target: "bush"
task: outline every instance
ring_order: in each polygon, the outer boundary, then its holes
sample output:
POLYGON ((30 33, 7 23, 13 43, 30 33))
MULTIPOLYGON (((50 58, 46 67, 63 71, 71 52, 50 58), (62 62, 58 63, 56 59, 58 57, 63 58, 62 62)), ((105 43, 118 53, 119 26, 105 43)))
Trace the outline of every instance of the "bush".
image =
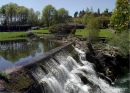
POLYGON ((124 31, 124 33, 122 30, 122 33, 119 33, 115 34, 115 37, 113 39, 109 41, 109 44, 113 46, 118 48, 119 55, 123 57, 126 57, 128 55, 130 47, 129 44, 130 44, 128 32, 124 31))
POLYGON ((59 24, 57 25, 56 25, 49 27, 49 32, 52 33, 56 33, 63 34, 61 33, 67 34, 71 33, 71 29, 68 28, 66 24, 59 24))
POLYGON ((4 72, 0 72, 0 78, 1 78, 7 81, 9 79, 10 79, 9 75, 8 75, 4 72))
POLYGON ((100 27, 98 19, 96 18, 95 18, 92 14, 89 18, 87 25, 87 29, 86 27, 88 41, 90 42, 94 41, 98 38, 100 29, 98 28, 100 27))

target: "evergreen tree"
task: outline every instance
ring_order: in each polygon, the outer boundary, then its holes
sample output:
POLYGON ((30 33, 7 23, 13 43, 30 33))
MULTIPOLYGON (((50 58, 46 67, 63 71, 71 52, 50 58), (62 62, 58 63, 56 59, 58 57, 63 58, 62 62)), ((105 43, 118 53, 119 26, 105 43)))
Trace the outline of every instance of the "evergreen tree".
POLYGON ((76 18, 78 14, 78 12, 77 10, 74 14, 74 18, 76 18))
POLYGON ((100 15, 100 9, 98 8, 97 14, 100 15))

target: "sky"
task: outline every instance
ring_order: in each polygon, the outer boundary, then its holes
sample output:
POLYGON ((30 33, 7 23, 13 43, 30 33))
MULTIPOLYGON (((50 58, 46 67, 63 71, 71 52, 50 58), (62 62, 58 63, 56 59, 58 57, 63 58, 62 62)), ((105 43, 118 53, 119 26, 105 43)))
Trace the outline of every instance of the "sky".
POLYGON ((65 8, 67 11, 68 9, 69 15, 73 16, 76 11, 86 10, 88 6, 88 8, 91 8, 92 7, 94 11, 94 12, 98 12, 97 11, 99 7, 101 14, 107 7, 109 10, 109 12, 113 11, 115 7, 116 0, 1 0, 0 3, 0 7, 3 7, 1 6, 9 3, 15 3, 19 5, 20 6, 24 6, 28 8, 33 8, 35 12, 36 11, 40 11, 42 13, 43 8, 47 5, 50 4, 56 8, 57 10, 61 8, 65 8))

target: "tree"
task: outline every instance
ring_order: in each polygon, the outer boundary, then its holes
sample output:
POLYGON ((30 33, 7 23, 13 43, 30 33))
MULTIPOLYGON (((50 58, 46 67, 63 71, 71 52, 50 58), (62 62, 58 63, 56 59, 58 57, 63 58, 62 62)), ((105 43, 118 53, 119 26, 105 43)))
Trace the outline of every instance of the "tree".
POLYGON ((99 21, 100 25, 100 29, 101 28, 105 29, 109 27, 110 21, 110 17, 108 16, 100 16, 98 17, 97 17, 99 21))
POLYGON ((117 0, 116 2, 116 6, 112 14, 110 21, 110 26, 114 28, 116 31, 117 32, 119 33, 124 30, 127 31, 128 30, 129 18, 130 17, 129 14, 129 5, 128 0, 117 0))
POLYGON ((105 16, 108 16, 109 14, 108 10, 110 9, 106 8, 102 14, 105 16))
POLYGON ((35 16, 35 13, 32 7, 29 11, 29 16, 28 23, 32 26, 34 26, 35 22, 35 18, 34 20, 35 16))
POLYGON ((78 12, 77 10, 74 14, 74 18, 76 18, 78 16, 78 12))
POLYGON ((10 4, 3 5, 0 9, 0 14, 1 24, 4 25, 8 26, 10 28, 8 25, 24 25, 28 24, 32 26, 35 26, 39 24, 40 12, 38 11, 35 12, 32 8, 30 9, 27 8, 23 6, 18 6, 17 4, 13 3, 8 3, 10 4))
POLYGON ((36 11, 35 14, 37 15, 38 19, 40 19, 40 15, 41 15, 40 11, 36 11))
POLYGON ((17 18, 17 23, 15 24, 23 25, 28 23, 29 13, 29 9, 23 6, 19 6, 17 9, 17 15, 16 20, 17 18))
POLYGON ((58 13, 58 22, 63 23, 65 22, 68 16, 68 11, 63 8, 61 8, 57 11, 58 13))
POLYGON ((35 12, 36 16, 37 19, 36 20, 36 25, 40 25, 40 13, 41 12, 37 11, 35 12))
POLYGON ((85 13, 84 9, 83 11, 82 9, 82 15, 86 14, 85 13))
POLYGON ((73 22, 77 23, 81 23, 82 24, 83 23, 83 19, 79 17, 75 18, 73 18, 73 22))
POLYGON ((100 15, 100 11, 99 7, 97 12, 98 16, 100 15))
POLYGON ((56 23, 57 12, 55 8, 55 7, 52 6, 52 5, 49 5, 45 6, 42 12, 42 22, 43 20, 47 27, 48 27, 54 24, 55 23, 56 23))
POLYGON ((3 5, 0 10, 1 19, 2 21, 1 20, 2 24, 3 25, 7 25, 7 21, 6 10, 8 4, 4 5, 3 5))
POLYGON ((90 17, 93 15, 93 10, 91 6, 91 9, 87 8, 84 16, 83 17, 83 23, 87 25, 89 18, 90 17))
POLYGON ((99 23, 98 18, 94 17, 94 15, 89 15, 89 18, 86 29, 87 33, 87 37, 89 42, 91 42, 97 39, 98 38, 100 29, 99 28, 99 23))
POLYGON ((6 8, 6 12, 5 12, 9 19, 8 22, 8 24, 12 24, 13 18, 15 18, 16 14, 17 4, 11 3, 10 2, 6 8))
POLYGON ((82 17, 82 11, 79 12, 79 17, 82 17))

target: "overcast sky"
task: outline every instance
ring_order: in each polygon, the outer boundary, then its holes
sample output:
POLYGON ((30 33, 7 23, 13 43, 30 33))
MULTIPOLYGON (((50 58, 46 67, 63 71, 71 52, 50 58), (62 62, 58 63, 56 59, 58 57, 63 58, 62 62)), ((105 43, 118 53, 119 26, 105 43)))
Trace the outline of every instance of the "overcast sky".
POLYGON ((92 7, 95 13, 99 7, 100 11, 101 12, 102 12, 107 8, 110 10, 108 11, 113 11, 114 7, 115 9, 115 4, 116 0, 1 0, 0 3, 0 8, 3 5, 10 3, 10 2, 15 3, 21 6, 24 6, 28 8, 32 8, 35 10, 33 11, 38 11, 42 12, 42 11, 44 7, 45 6, 49 4, 53 5, 56 9, 63 8, 64 8, 69 11, 69 15, 73 16, 76 11, 78 11, 79 13, 79 11, 84 9, 85 11, 87 7, 90 8, 92 7))

